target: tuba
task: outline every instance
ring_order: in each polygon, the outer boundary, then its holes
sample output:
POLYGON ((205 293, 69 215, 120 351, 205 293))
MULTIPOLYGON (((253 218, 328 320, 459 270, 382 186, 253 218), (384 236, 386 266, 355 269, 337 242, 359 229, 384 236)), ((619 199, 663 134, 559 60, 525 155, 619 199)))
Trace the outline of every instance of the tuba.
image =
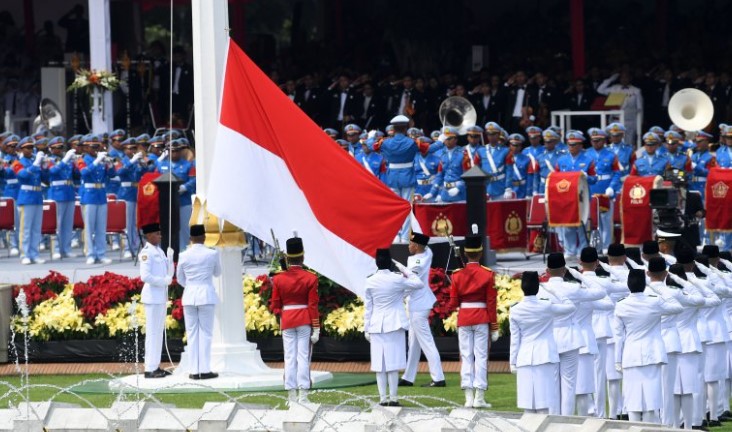
POLYGON ((451 96, 443 101, 439 108, 439 117, 443 126, 449 126, 458 128, 459 135, 465 135, 468 128, 476 124, 477 116, 477 112, 471 103, 465 98, 458 96, 451 96))
POLYGON ((714 107, 712 102, 708 95, 700 90, 692 88, 685 88, 675 93, 671 98, 668 105, 668 114, 674 124, 685 131, 693 131, 702 130, 710 124, 713 118, 714 112, 714 107))
POLYGON ((59 108, 53 101, 47 98, 43 98, 39 105, 39 115, 34 119, 33 126, 33 132, 47 131, 56 136, 64 135, 65 129, 65 125, 63 117, 59 108))

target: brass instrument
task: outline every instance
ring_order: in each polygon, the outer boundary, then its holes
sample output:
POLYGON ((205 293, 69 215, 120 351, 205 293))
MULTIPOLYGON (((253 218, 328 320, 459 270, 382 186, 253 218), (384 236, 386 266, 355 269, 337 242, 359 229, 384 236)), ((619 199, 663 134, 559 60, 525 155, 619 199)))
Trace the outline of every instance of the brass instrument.
POLYGON ((475 125, 477 120, 477 113, 473 105, 465 98, 458 96, 452 96, 444 100, 440 106, 438 112, 440 120, 443 126, 449 126, 458 128, 459 135, 465 135, 468 128, 475 125))

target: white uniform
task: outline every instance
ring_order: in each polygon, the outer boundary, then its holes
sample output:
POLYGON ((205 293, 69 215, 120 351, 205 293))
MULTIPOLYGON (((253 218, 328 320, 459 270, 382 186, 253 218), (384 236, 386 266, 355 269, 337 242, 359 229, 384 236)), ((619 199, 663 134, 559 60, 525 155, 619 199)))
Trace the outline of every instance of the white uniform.
POLYGON ((616 73, 601 83, 597 88, 597 92, 603 95, 608 95, 612 93, 620 93, 626 95, 620 108, 624 111, 624 122, 627 132, 626 134, 627 138, 626 142, 633 146, 635 145, 635 140, 639 133, 640 124, 638 123, 637 116, 640 112, 642 122, 643 104, 643 97, 640 89, 632 85, 624 86, 620 84, 613 84, 620 75, 616 73))
POLYGON ((176 273, 178 283, 185 288, 182 297, 182 304, 184 308, 185 324, 187 336, 187 349, 189 357, 189 374, 211 373, 210 362, 211 341, 213 331, 215 306, 219 301, 213 283, 213 278, 221 275, 221 266, 218 252, 201 244, 194 243, 185 251, 181 253, 176 273))
POLYGON ((559 356, 553 330, 553 317, 574 313, 576 308, 573 303, 564 297, 561 303, 551 303, 548 298, 538 298, 534 296, 528 296, 511 308, 509 318, 511 339, 510 356, 510 365, 517 368, 517 406, 528 411, 545 411, 550 414, 560 414, 559 395, 559 356))
POLYGON ((415 381, 421 353, 423 351, 428 362, 431 377, 433 381, 444 381, 444 375, 441 364, 439 353, 435 345, 429 322, 429 315, 436 301, 429 284, 429 276, 433 254, 430 248, 426 247, 424 252, 410 256, 407 261, 407 268, 419 277, 423 283, 422 288, 410 293, 407 303, 409 314, 409 345, 407 365, 402 377, 403 379, 411 382, 415 381))
MULTIPOLYGON (((560 385, 561 415, 573 415, 575 407, 579 349, 585 346, 584 339, 580 327, 576 322, 574 313, 554 318, 554 335, 560 359, 560 385)), ((593 287, 588 289, 583 288, 580 284, 566 282, 560 277, 552 277, 540 289, 537 296, 549 298, 553 303, 561 303, 560 298, 556 297, 552 292, 567 298, 576 305, 583 302, 594 301, 606 297, 603 289, 593 287)))
POLYGON ((140 271, 141 279, 144 283, 141 295, 141 300, 144 305, 146 317, 145 330, 145 372, 153 372, 159 368, 161 358, 164 328, 167 305, 167 290, 166 277, 172 274, 172 264, 159 246, 154 246, 148 242, 140 253, 140 271))
MULTIPOLYGON (((679 314, 684 308, 673 298, 665 298, 639 293, 631 293, 628 297, 618 302, 615 309, 614 332, 616 344, 615 363, 621 363, 624 375, 623 384, 623 396, 629 415, 638 416, 630 420, 640 420, 641 412, 656 420, 655 411, 662 407, 661 388, 661 364, 668 362, 666 350, 661 333, 661 315, 679 314)), ((644 417, 645 421, 654 421, 644 417)))

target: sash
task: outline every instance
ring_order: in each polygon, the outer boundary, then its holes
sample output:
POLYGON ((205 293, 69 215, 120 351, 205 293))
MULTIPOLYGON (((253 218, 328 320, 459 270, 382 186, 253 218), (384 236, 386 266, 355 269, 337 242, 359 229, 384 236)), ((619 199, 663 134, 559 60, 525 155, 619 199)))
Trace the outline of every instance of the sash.
POLYGON ((366 157, 365 153, 362 159, 362 164, 367 170, 370 174, 375 175, 367 159, 367 155, 366 157))
POLYGON ((652 240, 652 211, 650 207, 650 190, 660 186, 664 182, 661 176, 628 176, 623 184, 620 201, 620 213, 622 232, 622 238, 621 243, 629 245, 639 245, 648 240, 652 240))
POLYGON ((466 148, 467 154, 468 152, 470 166, 471 168, 474 167, 474 162, 472 150, 470 145, 467 145, 466 148))
POLYGON ((517 177, 519 181, 523 180, 523 178, 521 174, 520 175, 520 171, 517 166, 515 161, 514 159, 514 164, 512 164, 513 170, 517 177))
POLYGON ((489 149, 488 150, 489 146, 486 146, 486 153, 488 161, 492 171, 493 174, 497 173, 497 168, 495 162, 489 149))
POLYGON ((716 167, 711 167, 709 171, 705 188, 706 212, 705 223, 707 231, 716 232, 732 232, 732 206, 730 204, 732 197, 730 190, 732 187, 732 170, 716 167))
POLYGON ((555 171, 554 167, 553 167, 548 159, 544 159, 544 161, 550 173, 556 172, 555 171))
POLYGON ((579 227, 586 220, 589 213, 589 195, 586 177, 585 173, 581 171, 561 172, 556 171, 551 173, 547 176, 546 185, 546 193, 547 219, 550 227, 579 227))
POLYGON ((430 176, 432 175, 426 166, 426 165, 423 159, 422 158, 418 158, 419 164, 421 168, 423 173, 428 176, 430 176))

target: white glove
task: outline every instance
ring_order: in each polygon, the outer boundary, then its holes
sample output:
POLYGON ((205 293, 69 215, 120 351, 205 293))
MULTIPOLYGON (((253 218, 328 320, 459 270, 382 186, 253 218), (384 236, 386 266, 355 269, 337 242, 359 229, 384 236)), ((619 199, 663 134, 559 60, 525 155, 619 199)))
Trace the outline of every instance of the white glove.
POLYGON ((431 193, 426 193, 428 194, 423 195, 422 199, 425 200, 425 201, 430 199, 434 197, 433 196, 431 193))
POLYGON ((539 192, 537 191, 536 191, 534 191, 532 195, 535 196, 543 195, 539 192))
POLYGON ((712 275, 712 270, 708 267, 698 262, 695 262, 696 265, 703 274, 709 276, 711 273, 712 275))
POLYGON ((622 373, 623 371, 622 367, 622 363, 615 363, 615 369, 618 373, 622 373))
POLYGON ((69 150, 68 150, 62 160, 63 163, 67 163, 75 156, 76 152, 76 150, 75 149, 71 149, 69 150))
POLYGON ((634 269, 641 269, 645 270, 645 269, 642 265, 638 264, 633 260, 629 258, 626 257, 626 262, 634 269))
POLYGON ((438 138, 438 141, 443 142, 444 144, 444 142, 447 138, 448 137, 444 134, 440 134, 438 138))
POLYGON ((182 194, 186 192, 187 190, 187 188, 183 185, 182 184, 179 188, 179 194, 182 194))
POLYGON ((397 268, 400 272, 405 278, 409 278, 410 274, 413 274, 407 269, 408 268, 399 262, 399 261, 392 259, 392 261, 397 268))
POLYGON ((599 266, 604 270, 609 273, 612 273, 612 270, 610 266, 602 261, 598 261, 599 266))
POLYGON ((457 187, 453 187, 448 190, 448 195, 452 197, 454 197, 458 195, 459 194, 459 190, 457 187))
POLYGON ((159 162, 163 162, 167 157, 168 155, 168 151, 166 150, 164 150, 161 154, 158 159, 159 162))
POLYGON ((368 333, 364 333, 364 336, 366 340, 370 343, 371 339, 370 334, 368 333))
POLYGON ((678 284, 682 287, 686 288, 689 284, 689 282, 683 279, 677 275, 669 272, 668 274, 669 278, 678 284))
POLYGON ((135 163, 141 159, 142 159, 143 155, 143 153, 142 152, 138 152, 131 158, 130 163, 134 164, 135 163))
POLYGON ((42 164, 44 156, 45 156, 43 151, 38 151, 36 155, 35 159, 33 163, 34 166, 38 167, 42 164))
POLYGON ((691 163, 692 167, 692 169, 695 169, 697 165, 697 163, 692 161, 691 163))
POLYGON ((496 342, 499 338, 500 334, 499 331, 495 330, 497 331, 491 331, 490 335, 491 339, 492 342, 496 342))
POLYGON ((511 364, 510 367, 510 371, 512 374, 516 374, 517 372, 517 367, 515 365, 511 364))
POLYGON ((584 280, 584 276, 578 271, 572 268, 570 268, 568 267, 567 269, 570 274, 576 279, 580 281, 582 281, 584 280))
POLYGON ((438 195, 435 199, 435 202, 438 203, 444 202, 443 201, 443 200, 441 196, 442 195, 438 195))
POLYGON ((165 279, 165 285, 168 286, 172 283, 172 276, 166 276, 165 279))
POLYGON ((728 270, 732 271, 732 262, 723 258, 718 259, 726 266, 728 270))
POLYGON ((98 165, 102 163, 107 154, 106 152, 98 152, 96 158, 93 163, 94 165, 98 165))
POLYGON ((311 343, 314 344, 318 342, 319 341, 320 329, 321 328, 314 328, 313 327, 312 332, 310 339, 311 343))
POLYGON ((513 191, 509 188, 508 188, 504 191, 503 198, 506 199, 512 199, 513 197, 513 191))
POLYGON ((614 197, 615 193, 614 189, 610 187, 609 187, 605 190, 605 194, 609 197, 614 197))
POLYGON ((373 139, 376 135, 377 130, 372 130, 368 132, 367 136, 369 139, 373 139))

